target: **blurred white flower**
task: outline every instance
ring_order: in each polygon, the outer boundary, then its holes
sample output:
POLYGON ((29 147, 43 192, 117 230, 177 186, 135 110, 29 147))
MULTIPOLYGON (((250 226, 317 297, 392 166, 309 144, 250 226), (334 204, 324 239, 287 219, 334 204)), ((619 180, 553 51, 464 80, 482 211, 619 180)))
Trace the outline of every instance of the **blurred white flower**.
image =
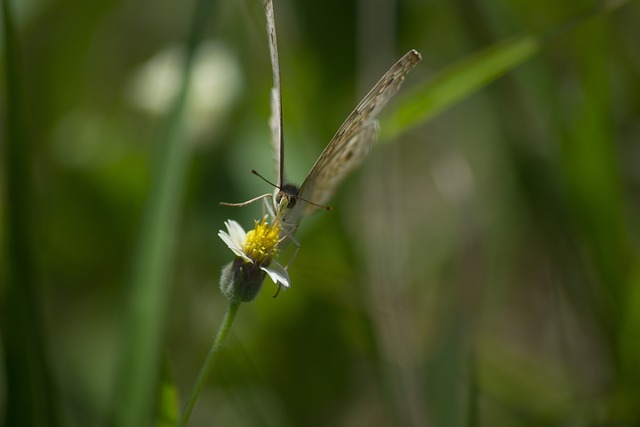
MULTIPOLYGON (((237 61, 229 49, 219 42, 209 40, 202 43, 195 54, 186 108, 186 125, 190 135, 197 138, 211 132, 215 132, 240 93, 242 88, 241 70, 237 61)), ((183 64, 185 49, 181 46, 172 46, 157 54, 142 65, 134 72, 128 89, 128 97, 135 106, 153 115, 163 115, 169 111, 178 93, 183 76, 183 64)))

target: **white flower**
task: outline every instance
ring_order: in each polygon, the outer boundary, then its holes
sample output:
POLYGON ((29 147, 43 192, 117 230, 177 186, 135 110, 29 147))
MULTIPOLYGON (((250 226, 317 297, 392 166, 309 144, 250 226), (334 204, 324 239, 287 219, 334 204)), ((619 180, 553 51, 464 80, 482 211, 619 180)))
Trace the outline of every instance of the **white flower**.
MULTIPOLYGON (((199 139, 211 132, 218 131, 225 122, 233 104, 243 89, 242 75, 238 61, 229 48, 217 41, 206 40, 201 43, 196 52, 190 77, 185 118, 187 132, 199 139)), ((154 115, 163 115, 169 111, 178 95, 184 76, 183 63, 186 53, 185 46, 171 46, 156 54, 133 73, 129 83, 128 97, 133 104, 144 111, 154 115)), ((207 136, 204 140, 216 140, 207 136)))
POLYGON ((226 231, 220 230, 218 235, 227 245, 235 255, 242 258, 246 263, 250 263, 256 265, 270 277, 273 282, 279 286, 283 286, 287 289, 290 285, 290 279, 287 270, 280 264, 272 259, 277 255, 280 231, 279 222, 276 221, 272 224, 266 223, 266 217, 261 221, 255 221, 255 228, 247 233, 236 221, 232 220, 225 221, 226 231))

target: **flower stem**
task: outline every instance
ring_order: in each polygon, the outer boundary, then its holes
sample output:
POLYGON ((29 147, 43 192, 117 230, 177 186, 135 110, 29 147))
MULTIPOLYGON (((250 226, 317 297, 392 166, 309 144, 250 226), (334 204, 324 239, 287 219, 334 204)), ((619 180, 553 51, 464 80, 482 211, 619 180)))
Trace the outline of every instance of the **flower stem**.
POLYGON ((180 427, 185 427, 189 420, 193 409, 201 391, 213 367, 215 359, 226 338, 240 306, 240 302, 230 301, 229 305, 215 337, 206 359, 200 371, 197 379, 178 425, 180 427))

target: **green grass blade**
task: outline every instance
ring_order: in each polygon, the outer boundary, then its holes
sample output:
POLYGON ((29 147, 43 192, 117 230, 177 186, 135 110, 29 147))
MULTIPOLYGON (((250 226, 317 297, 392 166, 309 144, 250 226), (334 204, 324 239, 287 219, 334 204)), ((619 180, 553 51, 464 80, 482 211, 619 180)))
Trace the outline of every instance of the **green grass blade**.
POLYGON ((463 60, 442 72, 439 76, 418 86, 407 96, 399 100, 393 113, 382 120, 380 141, 390 141, 406 131, 428 120, 456 104, 530 59, 539 52, 544 43, 562 33, 593 18, 610 12, 625 4, 625 0, 618 1, 605 1, 591 9, 572 17, 546 33, 531 33, 499 42, 463 60))
POLYGON ((40 303, 40 288, 35 273, 36 267, 33 257, 30 231, 33 226, 30 205, 32 195, 30 175, 30 142, 26 132, 20 66, 20 53, 9 0, 2 1, 6 94, 6 137, 4 144, 2 179, 4 185, 4 241, 2 267, 3 277, 1 317, 3 357, 5 368, 4 426, 55 426, 59 424, 55 395, 48 364, 40 303))
POLYGON ((532 35, 528 35, 509 40, 503 41, 484 50, 466 59, 446 70, 434 80, 425 82, 414 90, 410 95, 400 100, 394 114, 388 117, 381 126, 381 141, 393 140, 401 133, 439 114, 521 64, 539 51, 540 45, 538 38, 532 35))
POLYGON ((198 0, 191 27, 184 67, 183 79, 177 101, 169 117, 168 128, 160 143, 160 152, 139 240, 129 298, 118 381, 116 391, 113 423, 118 426, 136 426, 145 425, 151 421, 159 380, 168 296, 170 292, 173 262, 185 179, 189 157, 188 145, 183 132, 184 110, 190 78, 194 53, 205 27, 206 18, 211 15, 212 1, 198 0))
POLYGON ((177 424, 180 410, 179 407, 179 398, 178 393, 172 374, 168 359, 166 356, 163 361, 162 372, 162 381, 158 391, 158 401, 155 427, 175 427, 177 424))

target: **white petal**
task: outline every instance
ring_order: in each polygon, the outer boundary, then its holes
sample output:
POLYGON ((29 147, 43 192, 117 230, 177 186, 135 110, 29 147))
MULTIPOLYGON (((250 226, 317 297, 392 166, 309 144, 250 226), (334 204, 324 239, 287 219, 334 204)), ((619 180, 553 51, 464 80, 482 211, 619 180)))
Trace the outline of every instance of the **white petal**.
POLYGON ((253 262, 243 251, 244 246, 246 239, 246 234, 240 225, 236 221, 230 220, 225 222, 225 225, 230 233, 219 230, 218 236, 223 240, 236 256, 242 257, 246 261, 253 263, 253 262))
POLYGON ((244 257, 245 256, 241 249, 237 247, 231 239, 231 237, 225 232, 221 230, 220 230, 218 234, 218 235, 226 244, 233 252, 235 255, 244 257))
POLYGON ((280 283, 286 288, 290 287, 290 279, 288 273, 284 267, 278 263, 273 260, 269 268, 260 266, 261 270, 266 272, 269 276, 273 282, 277 284, 280 283))
POLYGON ((230 237, 235 246, 239 248, 243 248, 245 244, 246 240, 246 233, 240 224, 233 220, 229 220, 225 222, 225 227, 226 225, 230 237))

